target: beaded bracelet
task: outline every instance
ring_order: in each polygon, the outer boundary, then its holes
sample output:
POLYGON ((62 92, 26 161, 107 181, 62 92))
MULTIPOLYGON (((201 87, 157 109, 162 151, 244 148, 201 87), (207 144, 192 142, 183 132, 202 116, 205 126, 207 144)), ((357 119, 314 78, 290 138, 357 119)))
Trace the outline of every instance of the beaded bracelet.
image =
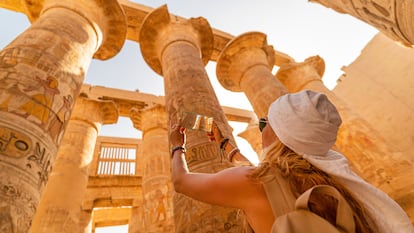
POLYGON ((240 152, 240 150, 236 147, 234 148, 229 152, 228 157, 228 161, 232 162, 234 155, 238 152, 240 152))
POLYGON ((223 150, 224 150, 224 148, 229 141, 229 138, 224 138, 220 143, 220 149, 223 150))
POLYGON ((171 151, 171 158, 173 158, 174 154, 177 150, 181 150, 184 154, 186 151, 186 149, 182 146, 178 146, 174 147, 171 151))

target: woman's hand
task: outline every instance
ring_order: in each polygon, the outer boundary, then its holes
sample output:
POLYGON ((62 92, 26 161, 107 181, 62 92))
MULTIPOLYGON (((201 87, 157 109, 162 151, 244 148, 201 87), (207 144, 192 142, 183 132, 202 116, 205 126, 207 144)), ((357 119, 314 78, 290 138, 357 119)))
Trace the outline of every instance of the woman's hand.
POLYGON ((173 148, 178 146, 182 146, 185 147, 186 139, 185 130, 186 129, 181 126, 181 121, 179 118, 177 122, 175 122, 171 121, 170 134, 169 138, 171 147, 173 148))
POLYGON ((207 135, 210 141, 212 142, 214 141, 220 143, 224 138, 221 132, 216 123, 216 122, 213 121, 212 127, 212 131, 207 133, 207 135))

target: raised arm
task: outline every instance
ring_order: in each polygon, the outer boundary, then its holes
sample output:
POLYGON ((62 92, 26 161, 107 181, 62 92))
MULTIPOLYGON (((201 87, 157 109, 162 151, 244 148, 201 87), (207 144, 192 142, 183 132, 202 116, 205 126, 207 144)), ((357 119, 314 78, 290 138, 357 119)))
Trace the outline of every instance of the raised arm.
POLYGON ((189 171, 185 158, 185 134, 185 130, 178 124, 176 124, 171 127, 170 138, 170 142, 172 150, 172 179, 175 191, 183 194, 197 200, 212 204, 243 209, 251 202, 247 200, 255 197, 262 187, 257 183, 250 180, 247 175, 252 169, 250 166, 229 168, 213 174, 205 173, 194 173, 189 171))
POLYGON ((215 122, 213 122, 212 131, 206 135, 209 137, 210 141, 214 141, 220 144, 220 148, 224 153, 229 162, 241 162, 246 164, 247 165, 252 165, 250 161, 243 155, 239 149, 230 142, 229 138, 224 137, 221 132, 219 128, 215 122))

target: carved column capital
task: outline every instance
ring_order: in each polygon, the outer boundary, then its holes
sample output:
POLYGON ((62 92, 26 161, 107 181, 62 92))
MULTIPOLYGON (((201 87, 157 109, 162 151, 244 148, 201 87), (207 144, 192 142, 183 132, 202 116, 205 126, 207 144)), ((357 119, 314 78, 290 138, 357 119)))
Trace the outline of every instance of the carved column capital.
POLYGON ((205 66, 208 62, 213 50, 213 35, 212 30, 207 20, 201 17, 182 20, 169 14, 166 4, 156 9, 147 15, 143 22, 139 35, 141 52, 148 65, 156 72, 162 76, 162 71, 161 60, 164 49, 174 43, 187 43, 194 44, 196 48, 200 50, 200 56, 205 66))
POLYGON ((100 128, 95 124, 115 124, 118 120, 119 114, 119 110, 117 105, 113 101, 101 100, 95 100, 89 99, 85 97, 80 96, 76 101, 71 117, 71 120, 78 120, 87 122, 95 126, 96 130, 100 128))
POLYGON ((323 59, 319 56, 313 56, 308 58, 303 62, 297 62, 287 63, 286 65, 282 65, 276 73, 276 77, 286 86, 288 90, 292 92, 296 92, 301 90, 309 83, 313 81, 322 81, 321 79, 324 73, 325 69, 325 63, 323 59))
POLYGON ((267 115, 268 109, 271 103, 279 97, 287 92, 286 88, 274 77, 271 71, 274 63, 274 51, 271 45, 267 45, 266 35, 259 32, 250 32, 241 35, 233 39, 223 50, 217 62, 217 77, 224 88, 233 91, 243 91, 249 100, 257 116, 262 117, 267 115))
POLYGON ((73 12, 84 18, 95 30, 96 35, 98 39, 98 46, 94 55, 94 58, 102 60, 108 59, 116 55, 122 48, 127 35, 127 23, 126 16, 120 4, 116 1, 105 1, 91 0, 87 1, 69 0, 36 0, 32 1, 24 1, 26 4, 14 4, 12 7, 26 14, 30 21, 33 22, 50 10, 59 9, 65 9, 73 12))
POLYGON ((167 130, 167 115, 165 110, 165 106, 159 105, 157 104, 149 108, 144 109, 132 108, 130 111, 130 118, 133 124, 134 128, 135 128, 144 132, 144 133, 151 129, 152 128, 162 128, 167 130), (145 123, 144 124, 143 119, 145 119, 145 123))
POLYGON ((266 34, 259 32, 248 32, 235 38, 226 45, 219 57, 217 63, 217 69, 216 71, 218 79, 222 86, 228 90, 238 92, 242 92, 241 82, 246 71, 255 66, 262 66, 267 67, 271 72, 275 58, 273 47, 267 44, 266 34))

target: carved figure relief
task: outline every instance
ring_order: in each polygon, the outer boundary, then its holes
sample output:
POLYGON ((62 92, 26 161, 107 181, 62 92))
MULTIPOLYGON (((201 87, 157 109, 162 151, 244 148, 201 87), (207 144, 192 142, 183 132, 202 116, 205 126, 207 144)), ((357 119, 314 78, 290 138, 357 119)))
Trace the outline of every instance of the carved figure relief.
POLYGON ((164 221, 168 218, 167 217, 166 208, 164 203, 165 197, 164 199, 165 195, 164 195, 161 190, 157 189, 155 195, 155 199, 157 203, 156 212, 156 217, 155 222, 164 221))
POLYGON ((47 128, 47 130, 54 141, 58 144, 60 141, 62 137, 64 130, 65 127, 70 117, 70 115, 73 103, 74 102, 72 96, 68 95, 67 96, 63 96, 63 104, 58 111, 56 115, 52 115, 51 119, 47 128))
POLYGON ((20 113, 23 117, 28 118, 30 115, 38 119, 41 125, 46 125, 49 119, 50 111, 54 100, 54 96, 60 93, 58 89, 58 81, 54 77, 48 76, 45 81, 37 76, 35 78, 37 84, 29 87, 23 90, 26 92, 31 92, 36 90, 36 92, 31 95, 31 99, 17 108, 24 113, 20 113), (43 92, 38 92, 39 88, 43 89, 43 92))
POLYGON ((34 200, 30 194, 25 191, 18 188, 12 184, 10 180, 0 180, 0 203, 4 204, 4 206, 0 206, 0 229, 7 233, 10 228, 12 233, 22 233, 27 232, 30 226, 30 217, 35 213, 38 200, 34 200), (16 202, 18 204, 16 207, 16 202))

